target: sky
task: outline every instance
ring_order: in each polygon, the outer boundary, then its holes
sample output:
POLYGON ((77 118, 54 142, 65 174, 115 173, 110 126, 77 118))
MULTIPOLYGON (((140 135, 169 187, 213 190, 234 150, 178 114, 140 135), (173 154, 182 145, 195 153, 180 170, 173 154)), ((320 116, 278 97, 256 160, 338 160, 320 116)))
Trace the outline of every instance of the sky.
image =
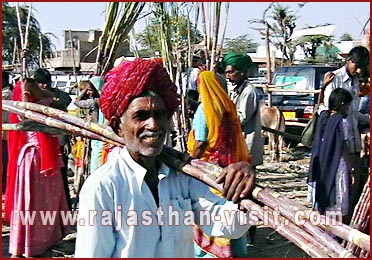
MULTIPOLYGON (((39 22, 43 33, 53 33, 57 38, 52 40, 58 50, 63 49, 63 43, 62 30, 80 30, 103 29, 105 18, 105 2, 33 2, 34 16, 39 22)), ((370 16, 370 2, 309 2, 302 8, 298 10, 298 2, 280 2, 290 7, 292 11, 297 11, 296 30, 302 29, 311 26, 321 25, 328 23, 337 25, 334 35, 336 41, 345 33, 349 33, 355 39, 360 39, 362 28, 370 16)), ((257 43, 263 44, 258 31, 253 29, 256 25, 247 22, 252 19, 261 19, 264 11, 271 2, 231 2, 230 7, 225 38, 234 38, 241 35, 246 34, 257 43)), ((145 22, 141 21, 134 26, 137 33, 143 30, 145 22)), ((224 13, 224 4, 222 7, 222 13, 224 13)), ((269 10, 267 16, 271 15, 269 10)), ((222 34, 222 27, 219 34, 222 34)), ((220 22, 224 21, 223 17, 220 22)))

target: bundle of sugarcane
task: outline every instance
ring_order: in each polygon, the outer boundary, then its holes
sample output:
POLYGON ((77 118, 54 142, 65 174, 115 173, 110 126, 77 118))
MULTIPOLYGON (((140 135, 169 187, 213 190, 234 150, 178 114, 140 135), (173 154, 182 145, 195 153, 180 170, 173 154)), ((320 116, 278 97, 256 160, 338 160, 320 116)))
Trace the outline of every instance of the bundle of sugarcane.
POLYGON ((122 144, 122 140, 109 128, 103 127, 101 125, 91 122, 70 114, 61 110, 38 104, 34 103, 17 101, 3 100, 2 103, 2 109, 45 125, 67 131, 76 135, 85 136, 89 138, 108 142, 115 145, 119 145, 122 144))
MULTIPOLYGON (((369 175, 364 187, 362 193, 358 202, 354 210, 350 225, 354 228, 363 232, 369 231, 366 228, 369 227, 370 215, 370 189, 369 184, 370 178, 369 175)), ((353 254, 362 258, 369 258, 370 253, 369 248, 367 249, 357 244, 352 243, 348 241, 344 241, 343 244, 346 249, 350 250, 353 254)))
POLYGON ((267 224, 273 229, 284 237, 285 237, 305 252, 310 256, 314 258, 329 258, 326 247, 322 244, 317 241, 309 234, 291 222, 287 223, 285 217, 279 216, 275 220, 273 209, 267 207, 263 208, 257 204, 250 200, 243 200, 240 204, 251 212, 256 212, 257 217, 262 220, 262 219, 266 219, 267 224), (278 222, 283 224, 279 225, 278 226, 278 222), (271 214, 266 214, 269 212, 271 214))
MULTIPOLYGON (((313 225, 308 219, 304 218, 303 222, 300 226, 294 218, 297 210, 304 210, 304 207, 267 188, 256 187, 253 192, 253 197, 262 202, 272 209, 259 209, 247 200, 242 200, 241 205, 250 211, 257 210, 259 218, 267 222, 270 227, 279 232, 286 238, 297 245, 311 256, 316 257, 324 256, 333 257, 356 257, 335 241, 328 233, 321 229, 322 226, 327 228, 328 231, 338 230, 337 235, 351 242, 357 243, 365 250, 369 252, 369 248, 365 246, 370 244, 370 237, 357 230, 340 224, 344 229, 339 230, 337 228, 329 226, 330 222, 325 215, 321 220, 322 225, 317 226, 313 225), (265 212, 276 212, 281 215, 284 225, 276 223, 270 217, 265 220, 265 212)), ((112 130, 96 124, 92 127, 81 119, 71 115, 67 116, 63 114, 64 112, 57 113, 52 109, 47 109, 41 105, 33 106, 29 105, 25 102, 3 102, 2 106, 4 110, 17 113, 28 118, 39 120, 38 122, 47 124, 51 122, 59 122, 52 126, 59 128, 68 130, 74 134, 78 134, 85 137, 108 141, 117 145, 123 145, 122 141, 112 130), (26 107, 43 111, 47 111, 59 118, 52 118, 40 113, 37 117, 31 117, 33 111, 21 109, 18 107, 26 107), (44 121, 40 120, 41 117, 44 121)), ((221 192, 223 187, 215 182, 215 181, 223 169, 213 164, 194 159, 188 155, 175 150, 165 145, 161 157, 166 164, 177 169, 202 181, 221 192)))
MULTIPOLYGON (((297 225, 302 221, 300 228, 305 232, 312 237, 312 243, 325 245, 328 257, 355 257, 338 243, 327 232, 331 233, 345 239, 358 245, 369 251, 370 237, 367 235, 327 216, 322 216, 316 211, 312 211, 282 195, 268 188, 256 187, 253 192, 253 197, 273 209, 277 211, 287 220, 283 228, 282 224, 279 225, 283 236, 294 243, 306 252, 309 253, 308 239, 301 235, 295 236, 295 238, 291 237, 291 232, 285 235, 288 226, 297 225), (312 212, 319 216, 319 227, 312 224, 308 219, 312 212), (297 212, 301 212, 302 217, 300 221, 295 218, 297 212)), ((218 185, 214 181, 222 170, 221 168, 213 164, 193 159, 189 156, 166 147, 163 150, 163 156, 168 155, 169 159, 164 160, 173 167, 177 168, 186 173, 201 180, 220 191, 223 189, 218 185), (195 171, 190 165, 199 169, 195 171)), ((249 210, 253 209, 252 205, 244 200, 240 204, 249 210)), ((274 225, 269 220, 268 225, 275 230, 278 230, 278 227, 274 225)), ((317 253, 313 252, 312 256, 316 257, 317 253)), ((267 222, 269 219, 263 220, 267 222)))
POLYGON ((114 63, 116 53, 120 46, 124 41, 133 27, 145 5, 145 2, 109 2, 108 4, 106 20, 102 34, 100 37, 99 42, 97 55, 96 62, 97 66, 95 71, 95 75, 99 75, 101 76, 105 75, 108 70, 111 69, 114 63))
MULTIPOLYGON (((356 229, 344 224, 336 219, 326 216, 317 214, 316 217, 320 217, 318 226, 324 230, 350 242, 349 243, 353 244, 365 250, 369 251, 370 245, 370 238, 367 234, 360 232, 356 232, 356 229)), ((288 198, 279 193, 274 191, 269 188, 265 188, 265 191, 270 192, 271 195, 279 200, 281 204, 291 208, 297 212, 303 212, 301 217, 310 220, 312 214, 317 212, 310 210, 304 206, 299 204, 295 201, 288 198)))

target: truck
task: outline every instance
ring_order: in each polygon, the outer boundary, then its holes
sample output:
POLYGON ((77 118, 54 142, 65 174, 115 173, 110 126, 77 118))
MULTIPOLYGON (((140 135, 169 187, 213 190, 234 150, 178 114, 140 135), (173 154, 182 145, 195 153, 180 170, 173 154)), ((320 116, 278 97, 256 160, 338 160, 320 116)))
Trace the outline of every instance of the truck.
POLYGON ((272 93, 272 105, 278 107, 283 113, 285 120, 286 128, 286 132, 298 135, 301 135, 304 128, 312 117, 314 111, 314 107, 317 103, 318 99, 318 95, 317 91, 323 83, 324 74, 329 71, 335 71, 338 67, 334 65, 299 65, 297 66, 289 66, 276 68, 272 78, 272 85, 276 85, 275 89, 272 93))

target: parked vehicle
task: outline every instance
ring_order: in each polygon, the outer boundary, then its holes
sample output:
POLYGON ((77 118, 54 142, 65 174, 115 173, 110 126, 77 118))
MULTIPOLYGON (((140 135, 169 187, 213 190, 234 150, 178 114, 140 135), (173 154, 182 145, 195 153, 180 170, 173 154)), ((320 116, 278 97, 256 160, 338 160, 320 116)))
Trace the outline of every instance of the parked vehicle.
POLYGON ((317 103, 318 97, 318 93, 306 93, 306 91, 310 92, 319 89, 323 82, 324 75, 326 72, 335 70, 338 67, 322 65, 301 65, 303 66, 280 67, 275 70, 272 81, 272 85, 277 85, 284 91, 277 91, 272 93, 272 105, 278 107, 284 114, 286 126, 286 131, 293 134, 300 135, 306 125, 312 116, 314 111, 314 107, 317 103))

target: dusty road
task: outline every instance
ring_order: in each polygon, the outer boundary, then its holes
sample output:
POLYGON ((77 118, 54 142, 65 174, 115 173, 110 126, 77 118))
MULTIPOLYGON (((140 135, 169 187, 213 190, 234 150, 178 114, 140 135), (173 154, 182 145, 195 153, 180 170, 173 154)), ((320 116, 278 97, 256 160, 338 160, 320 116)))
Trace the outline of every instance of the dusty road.
MULTIPOLYGON (((263 186, 271 188, 304 205, 309 206, 306 200, 307 193, 306 178, 309 164, 310 150, 303 147, 297 147, 286 154, 286 161, 282 162, 270 162, 269 156, 265 155, 264 164, 257 168, 257 183, 263 186)), ((271 229, 263 225, 258 225, 256 233, 256 239, 254 245, 248 244, 248 258, 308 258, 307 254, 302 251, 293 244, 271 229)), ((75 240, 73 233, 61 241, 56 244, 49 250, 39 257, 46 258, 69 258, 73 257, 75 240)), ((8 251, 9 227, 4 225, 2 227, 2 257, 9 257, 8 251)))

